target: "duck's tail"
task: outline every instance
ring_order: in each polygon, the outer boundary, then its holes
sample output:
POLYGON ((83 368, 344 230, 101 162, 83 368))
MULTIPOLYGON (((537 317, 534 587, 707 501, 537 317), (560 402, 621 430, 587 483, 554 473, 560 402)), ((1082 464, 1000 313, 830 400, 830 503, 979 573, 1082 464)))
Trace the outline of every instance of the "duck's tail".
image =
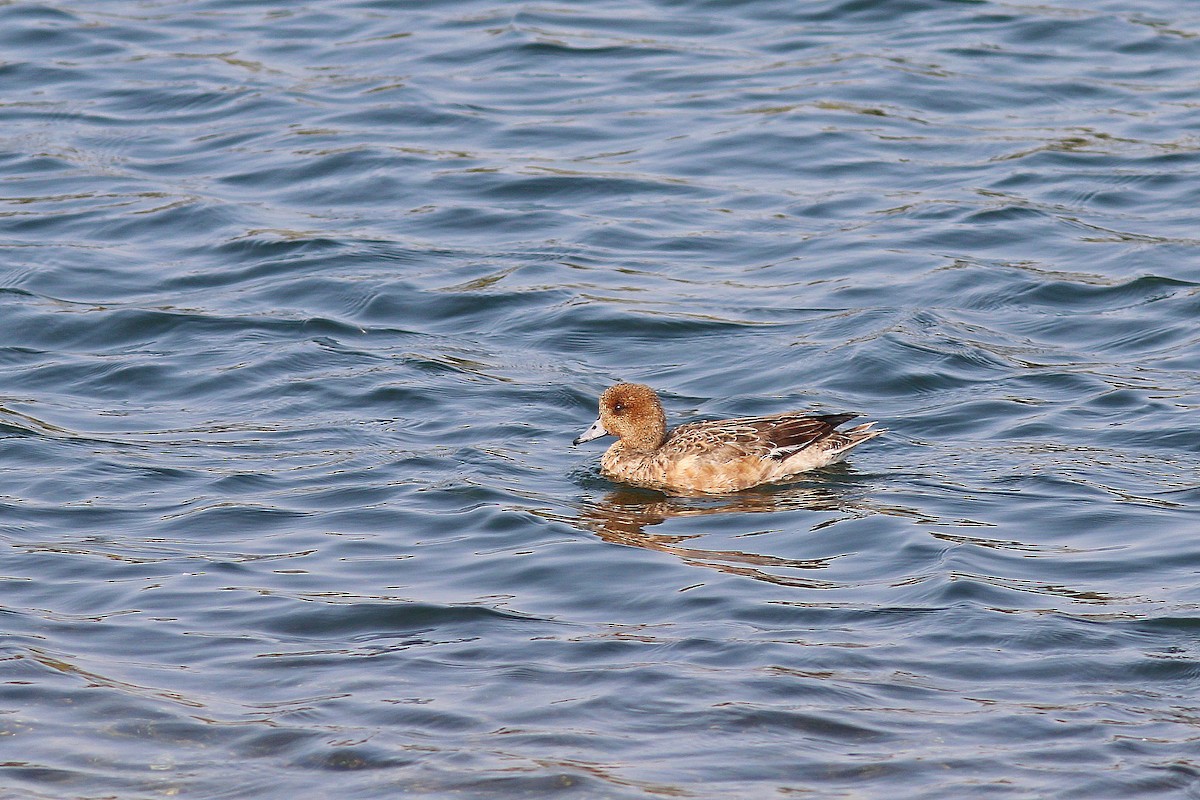
POLYGON ((829 463, 841 461, 850 450, 864 442, 888 432, 885 428, 874 428, 875 422, 869 422, 842 431, 838 431, 823 439, 821 444, 830 457, 829 463))

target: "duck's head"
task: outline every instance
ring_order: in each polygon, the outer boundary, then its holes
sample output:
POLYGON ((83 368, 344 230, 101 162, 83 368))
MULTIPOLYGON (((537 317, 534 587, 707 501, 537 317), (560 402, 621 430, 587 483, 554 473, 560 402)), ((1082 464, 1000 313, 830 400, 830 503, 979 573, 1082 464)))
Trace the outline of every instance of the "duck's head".
POLYGON ((623 441, 627 447, 637 450, 654 450, 661 445, 665 437, 666 424, 665 415, 660 401, 653 389, 646 385, 623 383, 608 388, 599 399, 599 417, 588 430, 575 439, 574 445, 607 435, 614 435, 623 441))

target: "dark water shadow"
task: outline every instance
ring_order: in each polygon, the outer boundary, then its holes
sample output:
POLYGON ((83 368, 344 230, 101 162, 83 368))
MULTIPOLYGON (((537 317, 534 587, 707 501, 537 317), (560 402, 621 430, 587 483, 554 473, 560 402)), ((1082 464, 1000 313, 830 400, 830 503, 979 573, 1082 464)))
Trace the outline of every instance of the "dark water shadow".
MULTIPOLYGON (((579 503, 575 517, 560 517, 560 521, 595 534, 607 543, 645 548, 674 555, 687 564, 784 586, 803 588, 839 588, 842 584, 818 579, 812 571, 825 569, 845 554, 809 559, 790 558, 742 549, 717 549, 692 546, 692 541, 708 536, 706 532, 672 533, 648 530, 677 519, 729 517, 733 515, 804 511, 830 512, 806 530, 812 533, 848 519, 879 514, 912 517, 913 511, 885 507, 862 499, 863 487, 852 482, 825 483, 807 482, 783 487, 761 488, 727 496, 681 497, 644 489, 621 486, 598 499, 579 503)), ((763 531, 747 531, 733 536, 744 538, 763 531)))

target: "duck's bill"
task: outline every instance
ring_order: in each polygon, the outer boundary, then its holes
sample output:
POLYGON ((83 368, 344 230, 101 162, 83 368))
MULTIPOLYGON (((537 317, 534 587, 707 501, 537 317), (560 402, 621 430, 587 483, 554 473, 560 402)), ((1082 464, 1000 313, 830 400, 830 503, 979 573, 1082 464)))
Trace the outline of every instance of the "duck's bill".
POLYGON ((576 445, 608 435, 610 434, 604 427, 598 418, 588 429, 573 441, 573 444, 576 445))

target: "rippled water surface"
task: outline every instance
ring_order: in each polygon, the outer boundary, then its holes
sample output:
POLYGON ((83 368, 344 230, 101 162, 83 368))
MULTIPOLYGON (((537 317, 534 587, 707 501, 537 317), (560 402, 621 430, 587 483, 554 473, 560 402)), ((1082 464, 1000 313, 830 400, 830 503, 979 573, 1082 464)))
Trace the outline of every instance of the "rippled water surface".
POLYGON ((620 0, 544 2, 0 2, 0 796, 30 798, 337 798, 1200 797, 1200 382, 1200 7, 1170 0, 1009 2, 929 0, 620 0), (598 474, 599 445, 569 446, 594 417, 597 392, 619 378, 658 387, 673 421, 807 409, 857 412, 891 430, 842 464, 788 485, 714 498, 676 497, 614 485, 598 474))

